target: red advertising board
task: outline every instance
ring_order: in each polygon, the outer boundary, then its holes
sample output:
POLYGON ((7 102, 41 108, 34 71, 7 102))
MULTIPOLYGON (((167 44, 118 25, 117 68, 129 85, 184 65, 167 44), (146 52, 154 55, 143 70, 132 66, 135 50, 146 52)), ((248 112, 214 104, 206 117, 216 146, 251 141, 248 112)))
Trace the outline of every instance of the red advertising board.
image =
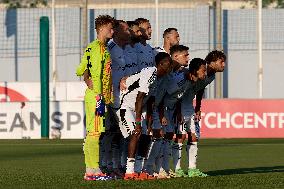
POLYGON ((265 100, 243 99, 214 100, 203 100, 202 104, 202 108, 201 133, 201 138, 284 138, 284 100, 265 100))

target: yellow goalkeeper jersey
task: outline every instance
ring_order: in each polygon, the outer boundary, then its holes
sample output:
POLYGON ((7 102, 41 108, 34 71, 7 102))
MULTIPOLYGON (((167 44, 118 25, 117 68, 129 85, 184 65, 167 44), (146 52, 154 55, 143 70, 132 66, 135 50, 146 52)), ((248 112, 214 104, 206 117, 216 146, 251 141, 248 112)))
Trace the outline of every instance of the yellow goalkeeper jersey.
POLYGON ((81 61, 80 65, 76 68, 76 73, 78 76, 82 76, 87 69, 89 69, 93 83, 93 88, 92 90, 88 88, 86 89, 85 96, 85 101, 88 102, 92 101, 93 103, 96 99, 96 95, 100 94, 102 95, 105 103, 109 104, 113 102, 113 97, 111 70, 111 61, 110 54, 107 49, 105 45, 97 39, 96 40, 90 43, 87 47, 81 61))

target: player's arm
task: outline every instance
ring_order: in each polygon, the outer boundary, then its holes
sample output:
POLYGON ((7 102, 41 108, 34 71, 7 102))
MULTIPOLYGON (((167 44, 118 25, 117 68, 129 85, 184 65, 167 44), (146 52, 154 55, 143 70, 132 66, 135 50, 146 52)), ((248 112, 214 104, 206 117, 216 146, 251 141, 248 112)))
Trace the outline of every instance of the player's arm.
POLYGON ((147 93, 139 92, 138 93, 136 99, 135 105, 136 119, 136 125, 135 130, 136 130, 135 134, 137 131, 137 134, 141 133, 141 122, 142 112, 143 100, 146 94, 147 93))
POLYGON ((178 124, 182 123, 183 121, 182 115, 181 112, 181 103, 179 100, 176 104, 175 115, 176 113, 176 120, 178 124))
POLYGON ((87 85, 89 89, 93 89, 93 83, 90 77, 89 72, 88 70, 85 70, 84 75, 83 74, 85 84, 87 85))
POLYGON ((89 48, 87 47, 81 60, 81 62, 78 66, 76 70, 76 75, 79 76, 83 76, 86 70, 88 70, 88 66, 87 68, 88 62, 90 62, 90 58, 91 54, 90 51, 91 53, 91 48, 89 48))
POLYGON ((164 106, 164 97, 158 107, 159 116, 160 122, 162 126, 166 126, 167 124, 167 120, 164 114, 165 107, 164 106))
POLYGON ((126 79, 127 81, 128 76, 125 76, 121 78, 119 86, 120 87, 120 91, 125 91, 127 88, 126 83, 126 79))
POLYGON ((195 119, 199 121, 201 118, 201 104, 205 88, 204 88, 200 90, 199 90, 196 95, 196 99, 195 114, 195 119))
POLYGON ((135 105, 136 119, 136 120, 140 120, 141 121, 142 112, 143 100, 146 94, 147 93, 139 92, 138 93, 136 99, 135 105))
POLYGON ((152 131, 152 125, 153 121, 152 117, 153 113, 153 108, 155 100, 156 99, 152 96, 148 99, 147 104, 146 117, 147 125, 147 129, 149 133, 152 131))

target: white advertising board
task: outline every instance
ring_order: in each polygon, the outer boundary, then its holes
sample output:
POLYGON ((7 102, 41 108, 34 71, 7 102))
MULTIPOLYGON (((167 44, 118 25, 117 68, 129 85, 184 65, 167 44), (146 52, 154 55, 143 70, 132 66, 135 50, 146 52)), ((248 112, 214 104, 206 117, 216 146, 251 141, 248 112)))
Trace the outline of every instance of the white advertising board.
MULTIPOLYGON (((23 139, 21 138, 40 139, 41 137, 41 117, 40 102, 26 102, 23 108, 21 108, 22 104, 18 102, 2 102, 0 105, 0 139, 23 139)), ((61 132, 61 139, 80 139, 84 138, 85 129, 84 128, 84 106, 83 102, 50 102, 50 118, 49 122, 50 128, 50 137, 54 127, 60 128, 61 132)))

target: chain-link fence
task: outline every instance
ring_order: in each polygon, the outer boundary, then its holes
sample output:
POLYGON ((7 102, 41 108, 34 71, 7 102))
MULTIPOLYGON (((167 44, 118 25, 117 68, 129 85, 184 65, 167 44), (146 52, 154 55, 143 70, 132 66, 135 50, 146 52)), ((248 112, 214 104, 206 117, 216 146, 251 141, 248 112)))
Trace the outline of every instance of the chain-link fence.
MULTIPOLYGON (((181 39, 181 43, 190 47, 191 58, 198 57, 204 58, 206 54, 217 46, 216 31, 216 11, 203 1, 192 1, 178 0, 174 1, 164 0, 147 0, 143 1, 133 0, 85 1, 57 1, 55 6, 56 34, 56 54, 58 81, 74 81, 78 80, 74 73, 74 69, 79 62, 85 45, 96 38, 94 26, 94 19, 101 14, 108 14, 118 19, 131 20, 141 17, 149 19, 152 26, 152 39, 148 42, 153 46, 161 46, 163 41, 162 36, 163 31, 170 26, 178 29, 181 39), (89 2, 86 10, 84 2, 89 2)), ((0 81, 39 81, 39 20, 41 16, 48 16, 50 21, 50 48, 52 48, 51 33, 52 29, 51 8, 45 8, 0 10, 0 81)), ((222 10, 222 42, 224 50, 228 56, 228 63, 224 89, 228 97, 242 97, 238 92, 238 87, 243 87, 244 83, 248 85, 244 88, 252 97, 256 95, 257 61, 257 9, 238 9, 236 10, 222 10), (247 74, 248 78, 254 75, 251 80, 247 81, 238 76, 247 74), (247 73, 243 70, 246 66, 247 73)), ((284 45, 284 9, 263 9, 263 31, 264 69, 270 72, 264 72, 264 93, 270 94, 271 88, 270 83, 279 79, 270 65, 277 62, 278 71, 284 68, 282 64, 284 45)))

